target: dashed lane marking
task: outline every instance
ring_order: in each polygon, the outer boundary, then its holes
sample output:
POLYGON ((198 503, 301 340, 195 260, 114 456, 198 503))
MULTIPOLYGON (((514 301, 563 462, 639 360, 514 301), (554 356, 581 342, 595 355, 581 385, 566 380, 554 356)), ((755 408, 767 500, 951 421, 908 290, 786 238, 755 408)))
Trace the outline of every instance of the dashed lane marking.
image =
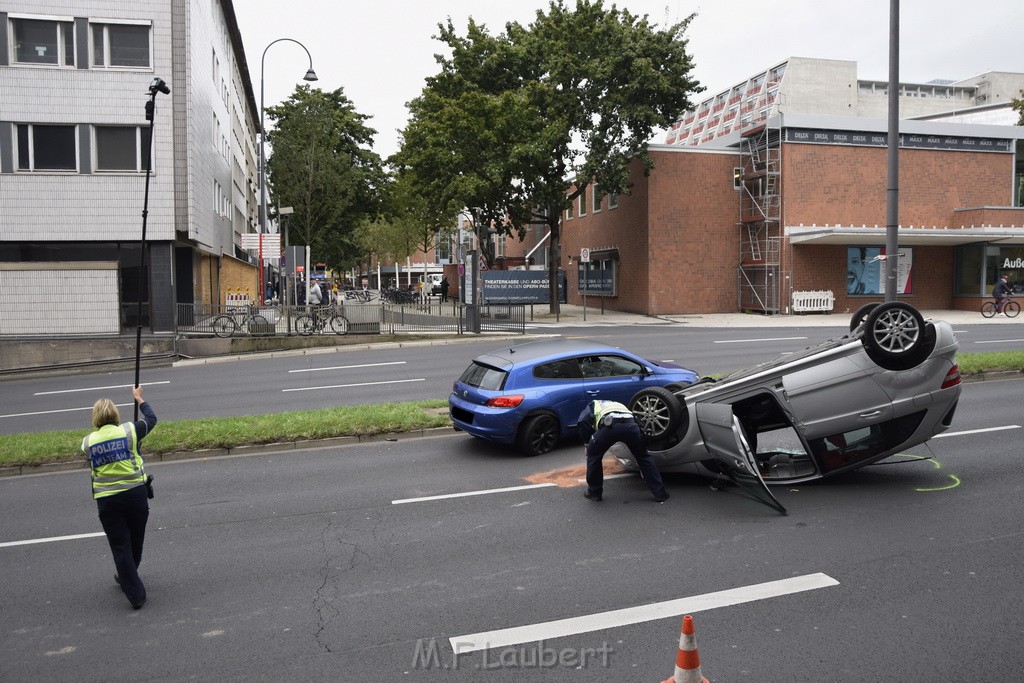
MULTIPOLYGON (((32 395, 39 396, 84 392, 117 389, 122 389, 126 388, 131 389, 133 385, 128 384, 126 385, 116 385, 97 387, 88 387, 84 388, 60 390, 37 392, 32 395)), ((158 385, 170 384, 170 381, 158 381, 156 382, 149 382, 140 384, 142 387, 158 385)))
POLYGON ((282 389, 282 392, 289 392, 308 391, 328 389, 333 389, 390 384, 414 382, 420 382, 425 381, 425 378, 417 378, 413 379, 409 379, 373 382, 356 383, 333 385, 328 385, 309 387, 282 389))
POLYGON ((455 654, 460 655, 476 651, 547 640, 578 634, 619 627, 750 602, 839 585, 838 581, 822 572, 743 587, 622 609, 523 626, 452 637, 448 639, 455 654))
POLYGON ((430 496, 395 500, 391 501, 393 505, 446 499, 464 497, 484 495, 506 492, 532 489, 548 487, 554 487, 555 483, 542 483, 540 484, 535 484, 484 490, 471 491, 467 492, 430 496))
POLYGON ((387 362, 349 365, 315 368, 288 370, 289 373, 298 373, 315 372, 335 370, 359 368, 398 365, 406 364, 406 361, 397 361, 395 362, 387 362))

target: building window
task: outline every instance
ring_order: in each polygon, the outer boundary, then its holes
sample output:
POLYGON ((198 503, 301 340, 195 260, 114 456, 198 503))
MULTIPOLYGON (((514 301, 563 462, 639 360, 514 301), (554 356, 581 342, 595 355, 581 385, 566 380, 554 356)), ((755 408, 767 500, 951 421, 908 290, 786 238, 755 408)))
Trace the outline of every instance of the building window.
POLYGON ((13 54, 15 63, 63 66, 75 67, 74 33, 72 21, 19 18, 11 18, 13 41, 13 54))
POLYGON ((574 216, 574 203, 570 202, 568 207, 566 210, 566 220, 571 220, 574 216))
POLYGON ((101 24, 95 23, 91 25, 92 39, 92 66, 101 68, 110 67, 138 67, 147 68, 151 66, 150 26, 146 24, 101 24))
POLYGON ((618 193, 610 193, 608 196, 608 201, 609 209, 613 209, 618 207, 618 193))
POLYGON ((604 194, 595 186, 593 194, 593 204, 592 209, 593 213, 597 213, 601 211, 601 207, 604 194))
POLYGON ((996 281, 1003 275, 1007 275, 1015 292, 1024 292, 1024 247, 1003 247, 992 245, 973 244, 957 246, 955 254, 955 294, 970 296, 991 296, 996 281))
POLYGON ((23 171, 46 171, 50 170, 69 171, 77 171, 76 125, 56 125, 18 124, 17 129, 17 169, 23 171))
POLYGON ((585 216, 587 212, 587 193, 585 185, 581 190, 579 197, 579 211, 578 213, 580 217, 585 216))
POLYGON ((143 171, 147 158, 144 151, 148 149, 149 131, 148 127, 96 126, 95 131, 96 171, 123 171, 136 172, 143 171))

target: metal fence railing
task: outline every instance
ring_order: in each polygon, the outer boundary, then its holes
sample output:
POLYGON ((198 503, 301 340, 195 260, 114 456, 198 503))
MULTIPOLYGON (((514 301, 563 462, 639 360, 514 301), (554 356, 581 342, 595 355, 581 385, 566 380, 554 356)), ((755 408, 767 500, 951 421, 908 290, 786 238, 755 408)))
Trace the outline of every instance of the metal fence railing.
MULTIPOLYGON (((227 306, 204 304, 178 304, 176 330, 180 336, 215 336, 219 337, 330 334, 377 334, 442 333, 463 334, 469 331, 467 323, 467 307, 460 303, 431 300, 422 303, 402 304, 383 303, 378 301, 321 307, 305 306, 227 306)), ((525 333, 526 311, 523 304, 483 305, 480 310, 480 332, 496 332, 525 333)))

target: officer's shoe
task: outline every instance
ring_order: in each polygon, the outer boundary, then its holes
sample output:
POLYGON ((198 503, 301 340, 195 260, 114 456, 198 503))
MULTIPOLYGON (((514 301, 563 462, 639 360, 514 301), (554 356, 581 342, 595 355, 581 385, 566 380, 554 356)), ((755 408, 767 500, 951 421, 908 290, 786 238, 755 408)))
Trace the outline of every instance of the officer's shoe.
POLYGON ((668 500, 670 496, 666 491, 662 495, 654 497, 655 502, 660 503, 662 503, 668 500))
POLYGON ((584 497, 590 500, 598 502, 602 501, 602 496, 599 494, 590 493, 589 489, 584 491, 584 497))
POLYGON ((142 608, 146 601, 146 600, 145 596, 142 600, 136 603, 132 603, 132 607, 134 610, 138 610, 142 608))

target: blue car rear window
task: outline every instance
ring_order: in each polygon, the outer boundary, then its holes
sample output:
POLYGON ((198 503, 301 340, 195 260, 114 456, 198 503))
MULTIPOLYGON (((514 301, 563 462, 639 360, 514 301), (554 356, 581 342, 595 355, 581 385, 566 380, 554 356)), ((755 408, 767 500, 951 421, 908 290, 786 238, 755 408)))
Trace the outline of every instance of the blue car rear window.
POLYGON ((460 381, 470 386, 493 391, 501 390, 508 373, 496 368, 474 362, 464 372, 460 378, 460 381))

